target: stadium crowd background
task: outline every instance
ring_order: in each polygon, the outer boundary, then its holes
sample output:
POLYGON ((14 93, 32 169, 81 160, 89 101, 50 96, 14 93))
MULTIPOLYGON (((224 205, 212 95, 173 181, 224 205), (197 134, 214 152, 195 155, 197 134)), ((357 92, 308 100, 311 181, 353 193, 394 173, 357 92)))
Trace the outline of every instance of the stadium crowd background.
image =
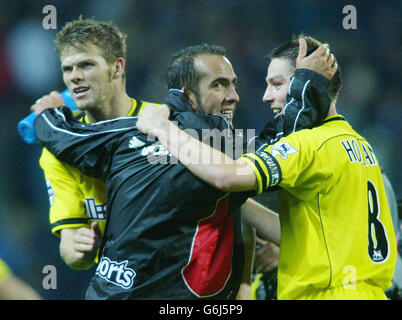
POLYGON ((24 144, 17 132, 17 122, 29 113, 29 107, 39 97, 54 89, 62 91, 64 87, 61 77, 58 56, 53 49, 53 40, 57 31, 68 21, 82 16, 114 21, 128 36, 127 65, 127 92, 133 96, 144 100, 161 101, 165 95, 164 74, 170 55, 177 50, 189 45, 206 42, 224 46, 239 78, 238 90, 241 100, 238 105, 234 120, 236 127, 261 129, 267 119, 272 116, 268 107, 262 103, 267 65, 265 54, 295 33, 303 32, 329 42, 343 70, 344 84, 337 104, 338 112, 344 115, 358 131, 370 141, 393 186, 398 199, 402 199, 401 146, 402 95, 401 90, 401 1, 333 1, 329 3, 313 1, 237 1, 233 0, 181 1, 128 1, 124 0, 56 1, 2 0, 0 7, 0 255, 12 268, 16 274, 28 282, 46 299, 81 299, 94 269, 87 271, 73 271, 62 262, 58 250, 58 239, 51 235, 48 220, 48 200, 46 186, 38 162, 42 146, 24 144), (53 4, 57 10, 57 30, 45 30, 41 22, 46 15, 42 12, 43 6, 53 4), (343 7, 349 4, 355 5, 357 16, 357 29, 344 30, 342 22, 346 14, 342 14, 343 7), (57 271, 57 289, 43 289, 42 282, 44 277, 43 268, 47 265, 54 265, 57 271))

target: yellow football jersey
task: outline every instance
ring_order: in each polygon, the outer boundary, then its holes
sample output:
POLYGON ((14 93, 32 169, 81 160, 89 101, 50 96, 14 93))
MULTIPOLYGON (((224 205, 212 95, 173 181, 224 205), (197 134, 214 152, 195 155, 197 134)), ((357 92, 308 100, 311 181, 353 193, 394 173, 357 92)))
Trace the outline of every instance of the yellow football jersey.
MULTIPOLYGON (((39 161, 41 168, 43 169, 49 195, 50 209, 49 215, 52 234, 60 236, 60 229, 71 228, 88 227, 93 221, 97 221, 103 234, 106 222, 106 202, 105 183, 98 179, 83 174, 76 168, 60 161, 52 154, 48 150, 44 148, 39 161)), ((132 108, 127 116, 137 116, 139 113, 148 102, 138 101, 132 98, 132 108)), ((82 121, 88 122, 86 115, 82 121)))
POLYGON ((1 259, 0 260, 0 285, 10 276, 12 272, 9 266, 1 259))
POLYGON ((281 228, 281 245, 278 270, 278 299, 387 299, 383 291, 390 287, 396 262, 396 244, 393 226, 379 164, 371 146, 366 140, 353 130, 343 117, 338 115, 327 118, 322 126, 312 129, 298 131, 253 154, 247 154, 243 157, 253 168, 258 180, 258 193, 270 186, 277 184, 281 187, 278 200, 281 228))

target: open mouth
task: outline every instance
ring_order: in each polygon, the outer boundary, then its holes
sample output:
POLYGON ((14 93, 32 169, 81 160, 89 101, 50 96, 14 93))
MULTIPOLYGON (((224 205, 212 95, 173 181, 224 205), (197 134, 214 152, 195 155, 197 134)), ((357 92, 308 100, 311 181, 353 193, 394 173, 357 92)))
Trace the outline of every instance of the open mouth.
POLYGON ((225 109, 221 111, 220 114, 224 117, 231 121, 232 121, 233 117, 233 109, 225 109))
POLYGON ((80 98, 84 96, 85 96, 89 89, 89 87, 80 86, 73 89, 74 96, 77 98, 80 98))
POLYGON ((283 109, 279 108, 273 108, 272 110, 274 114, 274 118, 276 118, 281 114, 282 114, 283 109))

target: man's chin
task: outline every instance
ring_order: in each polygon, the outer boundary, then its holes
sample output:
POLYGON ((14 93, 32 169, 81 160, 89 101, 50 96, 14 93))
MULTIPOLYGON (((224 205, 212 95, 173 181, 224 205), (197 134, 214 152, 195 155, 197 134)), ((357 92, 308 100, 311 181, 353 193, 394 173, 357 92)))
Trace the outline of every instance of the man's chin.
POLYGON ((83 101, 78 100, 77 102, 76 100, 76 105, 78 109, 83 111, 85 110, 92 109, 93 105, 94 104, 88 101, 83 101))
POLYGON ((87 108, 86 104, 78 103, 76 103, 77 109, 83 111, 87 109, 87 108))
POLYGON ((274 115, 274 119, 275 119, 284 113, 282 110, 281 112, 277 113, 274 115))
POLYGON ((224 114, 220 113, 220 115, 224 117, 226 120, 232 124, 233 119, 233 115, 231 114, 232 115, 224 114))

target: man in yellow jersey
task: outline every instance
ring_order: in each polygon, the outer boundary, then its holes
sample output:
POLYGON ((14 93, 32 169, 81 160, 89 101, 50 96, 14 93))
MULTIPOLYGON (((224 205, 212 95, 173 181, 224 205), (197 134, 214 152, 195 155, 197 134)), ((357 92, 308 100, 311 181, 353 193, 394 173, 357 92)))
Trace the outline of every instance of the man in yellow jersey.
POLYGON ((25 281, 14 274, 9 266, 0 258, 0 300, 41 300, 40 295, 27 283, 25 281))
MULTIPOLYGON (((137 115, 147 102, 142 101, 132 98, 126 93, 125 78, 126 50, 126 36, 112 23, 80 18, 67 23, 57 35, 55 43, 56 49, 60 56, 63 79, 80 111, 79 115, 84 122, 95 122, 125 116, 137 115)), ((50 206, 50 221, 52 233, 60 237, 60 254, 66 264, 75 269, 88 269, 93 265, 100 243, 106 220, 106 199, 104 182, 94 178, 84 175, 77 169, 56 159, 47 149, 43 149, 40 161, 44 173, 49 194, 50 206)), ((36 107, 41 104, 59 106, 65 104, 59 93, 54 91, 38 100, 32 107, 36 107)))
MULTIPOLYGON (((217 150, 210 148, 183 132, 166 118, 169 113, 165 106, 158 113, 151 107, 146 109, 137 123, 137 129, 154 136, 197 176, 219 189, 225 191, 255 190, 259 193, 276 186, 280 186, 279 207, 281 230, 281 244, 278 271, 278 299, 387 299, 383 291, 390 287, 396 261, 396 247, 395 236, 378 160, 370 144, 354 130, 342 116, 337 114, 335 106, 341 85, 340 71, 335 60, 331 56, 332 70, 326 77, 331 80, 328 87, 331 103, 327 117, 320 126, 292 133, 273 144, 269 141, 254 153, 245 155, 233 161, 217 150), (210 154, 210 161, 190 162, 186 154, 191 154, 192 159, 200 159, 201 155, 210 154), (187 153, 179 152, 184 145, 187 153)), ((310 85, 308 81, 301 89, 290 75, 299 73, 300 57, 320 46, 318 41, 310 37, 298 37, 274 50, 267 74, 267 90, 263 99, 271 104, 271 108, 286 113, 286 104, 283 109, 276 93, 283 92, 298 96, 303 102, 305 89, 310 85), (299 44, 302 49, 298 52, 299 44)))

